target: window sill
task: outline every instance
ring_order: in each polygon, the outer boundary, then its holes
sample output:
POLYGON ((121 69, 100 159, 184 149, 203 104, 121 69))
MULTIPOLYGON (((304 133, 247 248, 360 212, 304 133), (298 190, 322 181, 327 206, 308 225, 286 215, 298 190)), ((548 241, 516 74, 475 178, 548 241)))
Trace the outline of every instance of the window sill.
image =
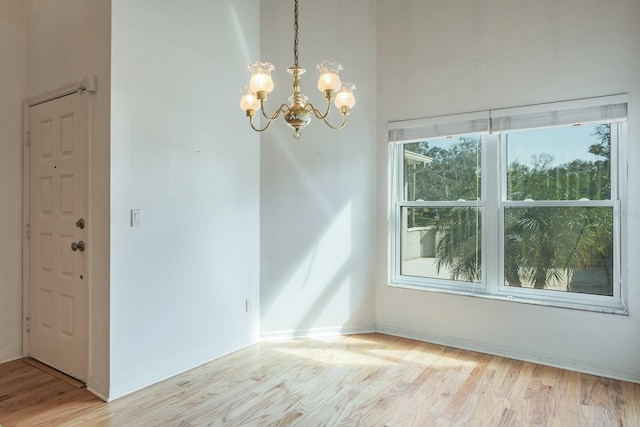
POLYGON ((570 302, 547 299, 539 299, 525 298, 518 296, 509 295, 491 294, 476 289, 475 291, 468 291, 457 289, 449 289, 437 288, 419 285, 400 283, 388 283, 389 287, 446 294, 480 298, 494 300, 549 307, 601 313, 628 316, 629 312, 628 308, 624 304, 600 305, 570 302))

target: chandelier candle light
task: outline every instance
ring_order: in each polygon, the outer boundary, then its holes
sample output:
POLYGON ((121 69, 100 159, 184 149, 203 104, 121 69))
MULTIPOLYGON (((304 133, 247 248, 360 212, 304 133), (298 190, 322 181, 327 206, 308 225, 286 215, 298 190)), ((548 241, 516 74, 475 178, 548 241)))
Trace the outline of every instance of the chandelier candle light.
POLYGON ((331 129, 341 129, 346 123, 350 110, 356 104, 353 92, 355 85, 351 83, 342 83, 339 76, 342 66, 336 62, 325 61, 316 66, 321 73, 317 86, 327 101, 326 112, 321 112, 308 102, 308 97, 301 93, 300 77, 306 71, 298 65, 298 0, 295 0, 294 9, 294 65, 287 70, 293 77, 293 95, 289 97, 289 105, 283 103, 273 115, 268 115, 264 110, 264 104, 274 87, 271 76, 274 66, 268 62, 256 62, 247 66, 251 74, 250 84, 241 90, 242 96, 240 106, 249 118, 251 127, 256 131, 261 132, 265 131, 273 121, 283 114, 284 122, 294 130, 294 137, 298 140, 301 136, 301 131, 310 121, 313 116, 324 121, 331 129), (342 123, 336 126, 328 122, 327 117, 331 109, 332 99, 343 117, 342 123), (267 124, 262 128, 257 128, 254 123, 254 117, 257 110, 262 110, 263 117, 267 120, 267 124))

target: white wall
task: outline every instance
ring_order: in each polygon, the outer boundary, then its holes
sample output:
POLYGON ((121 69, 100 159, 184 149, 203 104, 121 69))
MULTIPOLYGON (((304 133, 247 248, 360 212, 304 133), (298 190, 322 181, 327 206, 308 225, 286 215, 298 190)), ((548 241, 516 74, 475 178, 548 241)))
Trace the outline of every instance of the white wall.
POLYGON ((2 57, 0 64, 0 148, 0 220, 0 363, 21 357, 22 353, 22 102, 25 91, 26 59, 26 38, 24 8, 22 0, 3 0, 0 4, 0 50, 2 57))
POLYGON ((254 342, 259 336, 259 192, 260 156, 259 135, 249 130, 239 106, 239 88, 244 84, 241 75, 250 59, 259 56, 259 1, 205 0, 174 1, 170 0, 113 0, 112 32, 111 211, 111 327, 110 334, 111 378, 109 399, 113 399, 254 342), (142 227, 130 228, 130 209, 141 209, 142 227), (252 300, 252 312, 245 313, 246 299, 252 300))
MULTIPOLYGON (((338 60, 344 67, 342 79, 356 84, 356 103, 345 129, 333 131, 316 118, 304 129, 300 140, 294 140, 292 131, 280 119, 261 137, 261 289, 261 333, 263 337, 312 335, 325 333, 369 331, 375 328, 373 308, 373 265, 375 250, 375 184, 376 180, 375 125, 375 3, 367 0, 346 1, 332 0, 323 2, 301 1, 299 9, 299 64, 308 71, 301 78, 302 91, 316 107, 325 108, 325 100, 316 87, 318 72, 315 67, 322 60, 338 60)), ((292 94, 292 78, 286 71, 293 63, 293 2, 289 0, 261 1, 261 58, 254 56, 251 60, 271 61, 276 67, 274 75, 275 89, 267 102, 267 110, 270 114, 292 94)), ((247 85, 250 74, 246 72, 239 83, 247 85)), ((341 116, 334 111, 333 123, 339 123, 341 116)))
POLYGON ((31 0, 24 2, 27 26, 27 62, 26 97, 30 98, 42 95, 83 79, 88 75, 97 75, 98 91, 91 95, 90 151, 89 168, 90 191, 89 214, 87 226, 89 231, 88 276, 90 313, 89 374, 87 384, 90 389, 100 394, 107 393, 109 379, 108 338, 109 323, 108 312, 109 279, 108 275, 109 255, 109 110, 110 89, 109 85, 110 1, 57 0, 53 2, 44 0, 31 0))
POLYGON ((640 161, 640 49, 639 3, 635 0, 596 1, 557 0, 553 1, 468 1, 378 0, 378 171, 385 171, 387 163, 386 123, 390 121, 629 92, 629 205, 626 213, 628 266, 626 273, 630 316, 610 315, 387 287, 387 175, 378 173, 378 241, 376 303, 376 316, 379 330, 392 333, 617 377, 640 381, 640 315, 640 266, 635 260, 640 248, 640 171, 637 166, 640 161))
POLYGON ((594 0, 446 2, 431 0, 300 2, 300 63, 309 71, 302 79, 303 91, 319 106, 323 99, 315 87, 317 62, 334 58, 344 64, 343 79, 357 83, 357 103, 345 129, 335 132, 314 119, 298 142, 281 122, 262 135, 251 132, 238 106, 238 88, 247 82, 246 64, 259 58, 272 61, 278 68, 268 109, 287 101, 292 84, 286 68, 293 64, 291 1, 113 0, 113 26, 110 1, 56 0, 7 0, 0 3, 0 44, 4 56, 0 66, 1 114, 0 198, 0 264, 0 361, 20 356, 21 334, 21 99, 52 90, 90 74, 98 75, 98 92, 92 96, 91 215, 91 353, 89 386, 100 395, 113 399, 255 341, 261 330, 264 337, 348 331, 378 330, 639 381, 640 331, 640 266, 633 262, 640 230, 640 170, 629 167, 630 198, 626 218, 630 261, 627 270, 630 316, 617 316, 386 287, 387 243, 387 151, 385 125, 388 121, 625 92, 630 93, 629 132, 631 166, 640 158, 640 109, 637 105, 640 89, 640 31, 636 23, 640 6, 635 0, 617 0, 604 5, 594 0), (142 208, 142 228, 129 227, 129 210, 142 208), (245 314, 245 299, 252 301, 252 311, 245 314))

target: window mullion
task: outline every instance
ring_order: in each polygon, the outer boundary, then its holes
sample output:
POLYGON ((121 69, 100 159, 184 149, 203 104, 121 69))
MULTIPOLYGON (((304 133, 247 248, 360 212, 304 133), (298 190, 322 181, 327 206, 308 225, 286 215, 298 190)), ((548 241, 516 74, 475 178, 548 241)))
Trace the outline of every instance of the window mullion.
POLYGON ((389 275, 389 283, 395 283, 400 274, 401 240, 402 227, 401 214, 403 195, 404 169, 402 159, 402 154, 404 149, 402 144, 390 144, 389 154, 392 160, 390 163, 390 177, 389 184, 392 196, 389 215, 390 227, 390 241, 391 245, 390 250, 389 275))
POLYGON ((483 189, 483 240, 483 245, 482 249, 484 277, 488 293, 495 293, 499 282, 499 235, 500 231, 498 222, 500 186, 496 183, 499 183, 500 168, 495 166, 499 164, 499 149, 498 136, 495 134, 489 134, 485 139, 482 161, 483 189))
POLYGON ((622 213, 627 211, 627 174, 628 170, 627 155, 627 144, 622 142, 627 140, 626 132, 627 128, 627 123, 611 124, 610 146, 611 166, 611 198, 616 201, 614 212, 614 260, 618 260, 614 264, 614 278, 616 286, 614 288, 614 295, 624 306, 625 302, 624 295, 627 285, 622 276, 622 271, 626 271, 627 267, 627 258, 626 254, 627 242, 626 222, 622 213))

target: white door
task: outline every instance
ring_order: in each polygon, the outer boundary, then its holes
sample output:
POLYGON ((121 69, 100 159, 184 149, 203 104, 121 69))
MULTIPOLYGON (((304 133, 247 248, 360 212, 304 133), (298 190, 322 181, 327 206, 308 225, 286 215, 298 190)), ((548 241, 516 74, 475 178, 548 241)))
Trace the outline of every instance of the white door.
POLYGON ((89 246, 87 239, 87 167, 88 119, 87 94, 76 93, 47 102, 29 108, 29 220, 30 224, 29 251, 29 350, 30 356, 81 380, 86 381, 88 345, 88 281, 86 275, 86 259, 89 246))

